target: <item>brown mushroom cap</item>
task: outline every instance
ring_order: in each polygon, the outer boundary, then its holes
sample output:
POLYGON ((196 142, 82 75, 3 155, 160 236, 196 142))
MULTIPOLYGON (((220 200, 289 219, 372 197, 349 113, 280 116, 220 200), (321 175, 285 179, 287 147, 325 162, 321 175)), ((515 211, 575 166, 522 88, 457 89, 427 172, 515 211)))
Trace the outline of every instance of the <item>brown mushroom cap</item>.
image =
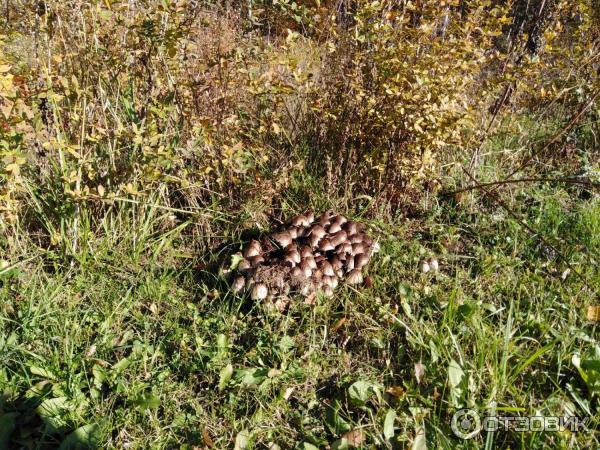
POLYGON ((309 244, 314 248, 318 246, 321 239, 321 238, 316 235, 313 235, 309 236, 309 244))
POLYGON ((366 253, 362 253, 357 255, 354 257, 354 266, 356 269, 360 269, 365 266, 369 262, 370 258, 366 253))
POLYGON ((275 241, 282 247, 287 247, 288 245, 292 243, 292 238, 289 232, 285 231, 284 232, 274 233, 272 236, 275 241))
POLYGON ((341 230, 341 226, 340 224, 336 222, 332 222, 327 229, 328 233, 332 234, 336 233, 341 230))
POLYGON ((324 260, 319 264, 319 268, 325 276, 335 276, 335 272, 330 262, 326 260, 324 260))
POLYGON ((245 288, 246 282, 244 277, 242 276, 237 276, 232 284, 232 290, 235 294, 241 291, 245 288))
POLYGON ((347 283, 352 285, 354 284, 358 284, 362 283, 363 279, 361 271, 358 269, 352 269, 354 270, 350 271, 346 279, 347 283))
POLYGON ((249 271, 252 267, 250 261, 243 259, 244 260, 240 261, 237 267, 237 270, 243 273, 249 271))
POLYGON ((334 234, 329 238, 332 245, 335 247, 345 242, 347 238, 347 234, 344 230, 340 230, 334 234))
POLYGON ((243 255, 245 258, 249 258, 260 255, 261 251, 262 251, 260 243, 256 240, 252 240, 246 247, 244 250, 243 255))
POLYGON ((309 236, 316 236, 320 238, 324 237, 327 233, 325 229, 322 225, 318 224, 314 224, 309 230, 309 236))
POLYGON ((313 256, 313 252, 311 248, 310 247, 305 245, 306 246, 302 246, 299 251, 302 258, 312 257, 313 256))
POLYGON ((292 218, 291 222, 290 222, 292 226, 296 227, 305 226, 306 218, 304 215, 299 215, 292 218))
POLYGON ((263 283, 258 283, 253 286, 251 296, 253 300, 261 300, 266 298, 268 294, 268 290, 267 286, 263 283))
POLYGON ((290 275, 295 278, 303 278, 305 277, 305 273, 304 272, 300 267, 296 266, 290 271, 290 275))
POLYGON ((252 267, 256 267, 261 264, 265 261, 265 259, 262 255, 258 255, 250 258, 249 259, 250 264, 252 267))
POLYGON ((329 239, 325 238, 323 238, 319 243, 319 250, 323 252, 324 252, 336 249, 334 248, 336 247, 332 245, 329 239))

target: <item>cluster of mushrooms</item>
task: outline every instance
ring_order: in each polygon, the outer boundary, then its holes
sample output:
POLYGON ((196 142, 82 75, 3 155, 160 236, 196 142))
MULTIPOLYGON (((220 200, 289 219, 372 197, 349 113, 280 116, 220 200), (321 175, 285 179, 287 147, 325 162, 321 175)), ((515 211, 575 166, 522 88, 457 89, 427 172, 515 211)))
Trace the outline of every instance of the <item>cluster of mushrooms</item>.
POLYGON ((284 297, 296 294, 308 298, 319 292, 331 297, 334 290, 342 280, 353 285, 363 283, 362 269, 368 264, 372 255, 378 251, 380 245, 365 233, 365 224, 349 220, 341 215, 326 211, 316 218, 312 211, 295 217, 279 231, 273 233, 259 240, 252 240, 244 247, 231 287, 233 292, 238 293, 248 292, 254 300, 284 297))

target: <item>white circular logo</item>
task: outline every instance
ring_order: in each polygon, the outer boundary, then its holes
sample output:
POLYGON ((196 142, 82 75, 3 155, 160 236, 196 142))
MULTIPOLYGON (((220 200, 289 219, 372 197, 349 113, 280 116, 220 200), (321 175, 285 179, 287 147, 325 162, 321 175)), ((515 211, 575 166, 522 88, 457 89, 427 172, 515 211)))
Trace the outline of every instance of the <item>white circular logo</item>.
POLYGON ((451 427, 456 436, 463 439, 471 439, 480 433, 481 429, 481 422, 479 414, 474 410, 466 409, 459 410, 452 416, 451 427))

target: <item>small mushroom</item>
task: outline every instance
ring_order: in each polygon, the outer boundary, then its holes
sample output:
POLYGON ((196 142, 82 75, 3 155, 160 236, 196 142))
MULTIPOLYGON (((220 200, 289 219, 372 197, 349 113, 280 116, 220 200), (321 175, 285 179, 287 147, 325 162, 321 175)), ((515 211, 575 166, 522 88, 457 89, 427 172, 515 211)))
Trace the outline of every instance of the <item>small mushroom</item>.
POLYGON ((285 232, 274 233, 272 236, 275 241, 282 247, 287 247, 288 245, 292 243, 292 238, 289 232, 283 231, 285 232))
POLYGON ((322 261, 319 265, 319 269, 323 272, 323 274, 330 277, 335 276, 335 272, 330 262, 326 260, 322 261))
POLYGON ((240 261, 237 267, 238 271, 242 272, 243 273, 248 272, 252 268, 251 264, 248 260, 244 259, 240 261))
POLYGON ((313 253, 310 247, 306 246, 302 246, 299 251, 302 258, 312 257, 313 255, 313 253))
POLYGON ((252 290, 251 297, 254 300, 261 300, 266 298, 268 294, 268 290, 267 286, 263 283, 258 283, 256 284, 255 284, 252 290))
POLYGON ((291 225, 295 227, 306 226, 305 223, 307 222, 307 218, 303 215, 298 215, 291 220, 291 225))
POLYGON ((304 226, 309 226, 310 224, 314 222, 315 218, 314 214, 312 211, 308 211, 305 215, 307 222, 308 223, 304 226))
POLYGON ((318 224, 314 224, 309 230, 309 236, 316 236, 320 238, 324 237, 327 233, 325 229, 322 225, 318 224))
POLYGON ((351 244, 362 243, 364 238, 364 234, 360 233, 356 234, 355 234, 350 237, 349 240, 351 244))
POLYGON ((233 283, 231 288, 234 293, 238 293, 244 289, 246 284, 245 279, 243 276, 240 276, 236 277, 233 283))
POLYGON ((347 234, 345 231, 341 230, 331 236, 330 239, 331 244, 335 247, 345 242, 347 238, 347 234))
POLYGON ((321 239, 321 238, 316 235, 313 235, 309 236, 309 243, 313 248, 318 246, 321 239))
POLYGON ((359 254, 354 257, 354 267, 357 269, 361 269, 369 262, 370 258, 367 254, 363 253, 359 254))
POLYGON ((259 255, 258 255, 250 258, 249 257, 249 261, 252 267, 256 267, 265 261, 265 259, 263 256, 259 255))
POLYGON ((328 285, 324 285, 321 290, 324 296, 331 298, 334 294, 334 291, 332 287, 328 285))
POLYGON ((319 243, 319 250, 323 252, 324 252, 336 249, 335 248, 329 240, 330 239, 324 238, 319 243))
POLYGON ((291 258, 294 262, 295 264, 299 264, 301 260, 301 256, 297 249, 295 248, 285 252, 285 258, 291 258))
POLYGON ((350 257, 346 260, 345 265, 346 271, 349 272, 353 270, 355 264, 354 257, 350 257))
POLYGON ((341 244, 335 249, 336 253, 339 256, 352 253, 352 245, 350 242, 346 241, 341 244))
POLYGON ((347 232, 349 236, 356 234, 364 230, 364 225, 360 223, 353 221, 349 221, 344 224, 342 228, 347 232))
POLYGON ((327 231, 331 234, 338 233, 336 232, 341 231, 341 226, 340 224, 336 222, 332 222, 329 226, 328 230, 327 231))
POLYGON ((343 264, 341 260, 336 256, 334 256, 330 261, 331 264, 334 270, 337 270, 343 268, 343 264))
POLYGON ((296 266, 290 271, 290 275, 295 278, 304 278, 305 276, 305 274, 301 267, 296 266))
POLYGON ((430 267, 431 271, 436 272, 440 271, 439 270, 439 264, 437 259, 432 257, 433 258, 429 258, 428 263, 430 267))
POLYGON ((350 271, 346 280, 348 284, 355 285, 353 284, 358 284, 362 283, 363 279, 361 271, 359 269, 355 269, 351 271, 350 271))
MULTIPOLYGON (((307 259, 304 259, 300 264, 299 268, 301 269, 303 273, 306 278, 310 277, 312 274, 312 268, 307 259)), ((313 261, 314 263, 314 258, 313 261)), ((316 263, 315 266, 316 268, 316 263)))
POLYGON ((420 268, 422 273, 426 273, 430 272, 431 268, 429 264, 426 260, 423 260, 421 263, 420 268))
POLYGON ((292 226, 287 229, 287 231, 292 239, 296 239, 298 236, 299 232, 299 228, 292 226))
POLYGON ((330 210, 323 212, 320 216, 318 220, 319 224, 324 227, 330 224, 331 218, 333 214, 332 213, 330 210))
POLYGON ((317 263, 314 257, 313 256, 309 256, 305 258, 304 259, 305 263, 312 269, 316 269, 317 267, 317 263))
POLYGON ((262 251, 260 243, 256 240, 252 240, 247 246, 244 251, 243 255, 245 258, 249 258, 260 255, 261 251, 262 251))
POLYGON ((366 246, 362 243, 355 243, 357 244, 352 244, 352 255, 356 255, 360 254, 365 253, 366 249, 366 246))

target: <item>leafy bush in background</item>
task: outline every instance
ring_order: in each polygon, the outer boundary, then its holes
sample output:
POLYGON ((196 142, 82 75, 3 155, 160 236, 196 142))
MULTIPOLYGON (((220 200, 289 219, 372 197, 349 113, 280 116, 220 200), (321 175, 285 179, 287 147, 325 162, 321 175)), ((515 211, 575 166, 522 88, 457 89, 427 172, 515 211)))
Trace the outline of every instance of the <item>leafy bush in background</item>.
POLYGON ((49 236, 52 243, 71 241, 79 221, 101 216, 117 199, 158 195, 165 204, 186 208, 216 204, 230 209, 257 200, 273 208, 295 169, 302 168, 317 177, 324 191, 375 197, 394 208, 416 202, 425 190, 438 189, 440 157, 462 151, 475 151, 499 114, 519 114, 523 107, 557 111, 565 118, 592 95, 597 74, 598 31, 592 2, 538 2, 523 10, 523 2, 462 1, 330 2, 301 3, 260 1, 228 6, 182 0, 171 1, 91 2, 76 1, 10 2, 5 19, 8 31, 2 44, 2 213, 9 224, 19 216, 49 236))

